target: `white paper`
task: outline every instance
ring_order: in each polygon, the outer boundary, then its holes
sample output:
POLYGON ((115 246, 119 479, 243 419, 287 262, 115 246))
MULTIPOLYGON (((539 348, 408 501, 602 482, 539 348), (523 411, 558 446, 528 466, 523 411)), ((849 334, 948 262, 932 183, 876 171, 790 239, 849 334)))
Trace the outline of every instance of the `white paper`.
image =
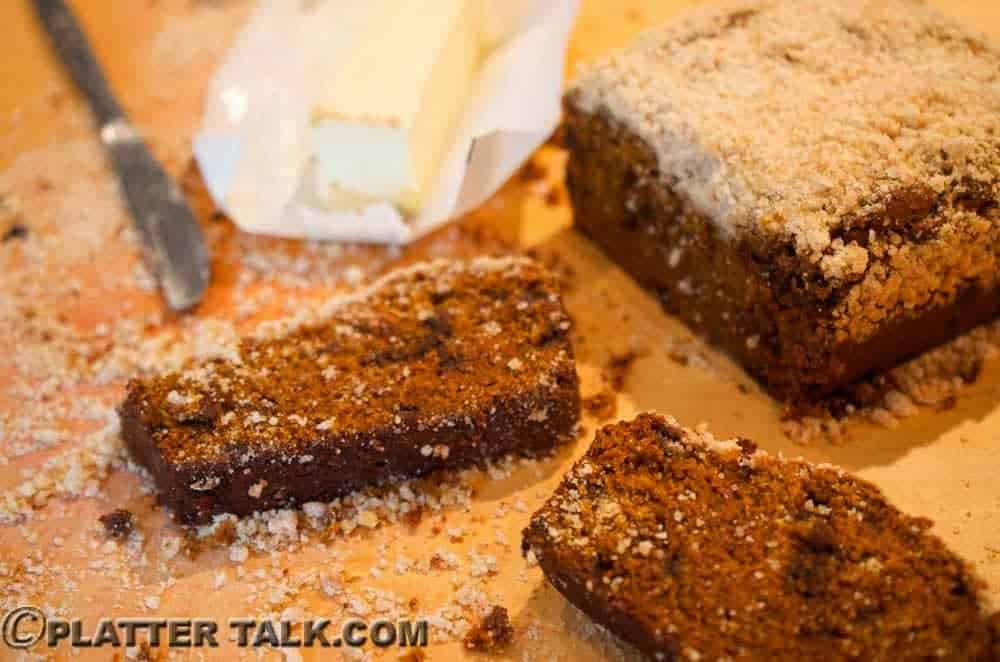
POLYGON ((407 243, 482 203, 503 184, 558 125, 566 48, 579 0, 490 0, 488 35, 497 43, 481 67, 435 188, 418 216, 407 220, 389 203, 372 204, 356 213, 332 212, 315 204, 309 122, 316 95, 330 81, 336 59, 353 46, 353 38, 371 5, 367 0, 320 0, 316 1, 262 0, 210 83, 201 129, 194 139, 194 152, 213 200, 245 231, 277 236, 382 243, 407 243))

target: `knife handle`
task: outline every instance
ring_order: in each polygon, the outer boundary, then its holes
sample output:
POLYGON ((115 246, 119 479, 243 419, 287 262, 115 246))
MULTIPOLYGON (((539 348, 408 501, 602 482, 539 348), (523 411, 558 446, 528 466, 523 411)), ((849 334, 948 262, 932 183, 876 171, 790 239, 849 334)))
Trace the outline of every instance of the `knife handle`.
POLYGON ((87 39, 73 13, 62 0, 32 0, 36 14, 44 26, 54 47, 69 70, 75 83, 88 99, 99 126, 102 130, 115 122, 124 118, 123 110, 111 91, 106 80, 97 63, 87 39))

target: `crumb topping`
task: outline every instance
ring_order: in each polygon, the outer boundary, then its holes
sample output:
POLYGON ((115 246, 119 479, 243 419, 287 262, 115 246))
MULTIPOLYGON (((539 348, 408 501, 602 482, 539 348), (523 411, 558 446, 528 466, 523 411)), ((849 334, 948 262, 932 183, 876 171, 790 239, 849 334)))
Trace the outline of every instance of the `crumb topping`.
MULTIPOLYGON (((489 414, 502 393, 547 393, 560 387, 559 378, 573 362, 565 344, 571 326, 552 279, 542 268, 525 258, 480 258, 468 263, 440 261, 393 272, 356 297, 335 301, 313 318, 243 341, 230 359, 217 359, 175 373, 131 383, 131 397, 141 398, 143 414, 163 459, 176 464, 223 460, 242 467, 260 453, 277 451, 281 461, 311 462, 310 446, 351 443, 359 435, 455 427, 463 415, 489 414)), ((197 491, 212 491, 220 478, 208 475, 187 487, 197 491)), ((426 445, 424 455, 448 458, 449 447, 426 445)), ((532 416, 544 421, 546 400, 541 397, 532 416)), ((258 483, 249 489, 258 497, 267 485, 258 483)))
POLYGON ((664 653, 667 658, 714 659, 872 659, 889 649, 899 656, 932 654, 945 659, 970 659, 989 642, 977 595, 979 585, 963 562, 928 532, 931 521, 907 516, 888 504, 877 488, 834 467, 770 456, 745 439, 719 443, 708 433, 681 429, 672 419, 646 414, 631 422, 606 426, 525 532, 525 547, 536 557, 551 581, 583 609, 603 610, 614 623, 636 622, 630 631, 648 638, 643 649, 664 653))
MULTIPOLYGON (((731 0, 692 11, 677 22, 647 32, 631 46, 586 68, 571 89, 571 101, 588 112, 605 111, 641 136, 656 151, 661 175, 730 236, 775 235, 790 240, 798 254, 814 262, 828 278, 850 278, 864 273, 868 263, 866 244, 844 231, 873 216, 904 218, 929 215, 939 199, 975 197, 995 201, 1000 197, 1000 53, 981 36, 914 0, 828 2, 823 0, 731 0)), ((952 199, 947 206, 964 206, 952 199)))

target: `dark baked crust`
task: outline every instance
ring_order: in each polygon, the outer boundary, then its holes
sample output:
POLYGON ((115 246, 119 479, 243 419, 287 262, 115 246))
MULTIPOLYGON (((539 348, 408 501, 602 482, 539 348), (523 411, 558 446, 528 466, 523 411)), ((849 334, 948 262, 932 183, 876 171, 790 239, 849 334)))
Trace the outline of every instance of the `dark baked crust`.
POLYGON ((600 429, 592 445, 524 531, 523 548, 536 557, 548 580, 575 606, 653 659, 753 660, 856 659, 913 660, 917 659, 990 660, 992 635, 978 599, 980 586, 968 567, 929 531, 930 521, 905 515, 886 502, 877 487, 832 468, 770 457, 745 440, 723 444, 679 427, 661 416, 645 415, 600 429))
MULTIPOLYGON (((848 300, 861 278, 833 281, 823 278, 817 265, 797 255, 794 246, 772 237, 752 235, 740 240, 722 236, 716 224, 690 207, 659 175, 656 156, 641 139, 602 112, 591 114, 578 109, 570 96, 566 104, 567 179, 576 226, 643 285, 656 293, 667 310, 739 361, 779 399, 805 405, 832 395, 863 377, 880 372, 1000 315, 1000 290, 996 285, 997 225, 983 235, 969 235, 990 262, 979 271, 987 276, 961 279, 961 284, 946 291, 918 291, 911 299, 920 302, 882 310, 876 294, 858 307, 848 300), (854 333, 852 315, 866 332, 854 333)), ((926 191, 899 191, 882 206, 883 214, 853 219, 843 240, 867 245, 870 236, 908 242, 913 246, 933 246, 954 229, 941 221, 941 209, 958 208, 995 219, 997 202, 989 189, 970 182, 952 191, 946 199, 929 198, 926 191)), ((900 287, 893 280, 888 254, 896 250, 888 248, 885 265, 869 266, 869 275, 878 269, 887 290, 900 287)))
POLYGON ((244 340, 237 359, 218 360, 178 373, 132 382, 120 411, 124 441, 138 462, 150 470, 160 490, 159 498, 183 522, 204 522, 219 512, 241 514, 312 501, 327 501, 355 489, 393 477, 411 477, 444 468, 461 467, 514 452, 539 453, 570 437, 580 413, 580 398, 566 316, 553 277, 527 259, 479 260, 468 263, 440 262, 392 273, 363 297, 338 307, 323 322, 304 325, 274 339, 244 340))

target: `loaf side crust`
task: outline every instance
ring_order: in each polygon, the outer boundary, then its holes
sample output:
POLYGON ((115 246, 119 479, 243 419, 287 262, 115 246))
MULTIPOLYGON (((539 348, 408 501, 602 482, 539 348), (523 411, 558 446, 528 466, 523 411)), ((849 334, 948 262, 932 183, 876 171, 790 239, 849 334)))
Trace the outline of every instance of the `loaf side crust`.
POLYGON ((828 280, 788 242, 774 237, 763 243, 727 236, 682 193, 663 180, 654 151, 643 138, 605 112, 590 113, 580 108, 571 94, 566 103, 566 139, 570 154, 567 179, 576 225, 637 280, 658 295, 666 308, 742 363, 778 397, 792 402, 818 400, 869 374, 884 370, 1000 315, 1000 209, 995 201, 964 192, 936 199, 930 207, 913 199, 887 216, 869 218, 869 223, 888 228, 906 216, 911 227, 907 234, 870 232, 865 240, 870 257, 863 273, 853 280, 828 280))

